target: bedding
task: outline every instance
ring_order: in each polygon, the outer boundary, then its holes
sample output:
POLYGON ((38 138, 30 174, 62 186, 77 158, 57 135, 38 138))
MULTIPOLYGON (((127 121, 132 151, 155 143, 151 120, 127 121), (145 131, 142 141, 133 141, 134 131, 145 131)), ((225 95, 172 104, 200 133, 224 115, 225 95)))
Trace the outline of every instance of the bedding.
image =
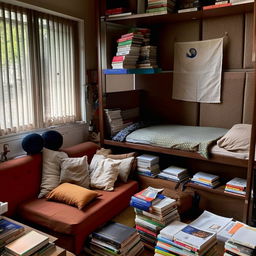
POLYGON ((146 144, 154 146, 158 146, 167 148, 176 149, 187 151, 197 152, 204 157, 208 158, 209 154, 209 147, 225 134, 227 133, 228 129, 211 127, 190 126, 176 125, 155 125, 136 130, 130 133, 126 138, 126 142, 146 144))

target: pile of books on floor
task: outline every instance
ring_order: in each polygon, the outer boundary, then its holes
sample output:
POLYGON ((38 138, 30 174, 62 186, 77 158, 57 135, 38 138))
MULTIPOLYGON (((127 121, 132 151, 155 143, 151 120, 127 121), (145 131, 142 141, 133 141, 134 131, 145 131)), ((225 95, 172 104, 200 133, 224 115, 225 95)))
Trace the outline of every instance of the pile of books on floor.
POLYGON ((114 56, 112 60, 112 64, 111 64, 113 69, 132 69, 136 68, 137 61, 139 57, 140 49, 143 43, 144 37, 142 33, 138 31, 133 31, 135 32, 128 33, 121 36, 117 41, 118 44, 116 56, 114 56))
POLYGON ((142 154, 136 158, 137 162, 137 173, 142 175, 152 177, 156 177, 159 172, 160 172, 159 163, 159 157, 154 155, 144 154, 142 154))
POLYGON ((224 192, 228 193, 244 195, 246 194, 246 185, 247 183, 245 179, 239 178, 235 177, 237 178, 234 178, 228 182, 226 184, 224 192))
POLYGON ((115 135, 117 133, 124 128, 124 125, 123 120, 121 114, 121 109, 104 109, 105 114, 106 118, 106 122, 109 133, 111 137, 115 135))
POLYGON ((140 235, 142 241, 147 248, 154 250, 157 240, 157 236, 163 228, 174 220, 179 220, 180 218, 177 209, 177 205, 176 200, 170 198, 165 196, 160 193, 162 191, 151 187, 146 188, 132 197, 130 204, 134 208, 136 215, 135 221, 137 229, 140 235))
POLYGON ((243 255, 241 256, 252 255, 256 255, 256 228, 251 227, 242 223, 237 223, 240 224, 240 228, 232 228, 231 232, 235 230, 235 232, 225 243, 225 251, 224 255, 226 256, 243 255))
POLYGON ((181 182, 187 180, 189 177, 187 169, 185 168, 174 166, 169 166, 169 167, 161 171, 158 175, 159 178, 169 180, 176 182, 181 182))
POLYGON ((16 239, 10 243, 6 245, 1 253, 1 255, 6 256, 18 256, 25 255, 23 256, 36 255, 48 255, 51 253, 55 253, 54 255, 65 255, 65 251, 64 250, 60 253, 56 252, 56 247, 54 243, 49 242, 49 237, 40 233, 36 231, 32 230, 16 239))
POLYGON ((141 254, 144 248, 143 244, 140 240, 140 237, 136 229, 129 227, 119 223, 114 222, 110 222, 105 225, 91 234, 90 237, 88 246, 84 248, 86 255, 101 256, 111 256, 115 255, 126 256, 135 256, 141 254))
POLYGON ((140 55, 137 63, 137 67, 140 68, 158 68, 157 61, 157 48, 156 46, 148 45, 144 45, 146 46, 142 46, 140 50, 140 55))
POLYGON ((176 0, 148 0, 147 10, 146 11, 147 13, 158 12, 169 12, 171 13, 175 11, 176 9, 176 0))
POLYGON ((205 186, 210 188, 214 188, 220 184, 220 181, 219 176, 203 172, 197 172, 193 177, 191 180, 191 182, 192 182, 199 185, 205 186))
POLYGON ((157 238, 157 244, 155 248, 155 256, 170 255, 210 255, 219 255, 216 248, 217 240, 217 233, 219 232, 232 221, 232 218, 226 218, 212 213, 205 210, 197 219, 188 225, 179 221, 174 221, 164 228, 160 232, 157 238))

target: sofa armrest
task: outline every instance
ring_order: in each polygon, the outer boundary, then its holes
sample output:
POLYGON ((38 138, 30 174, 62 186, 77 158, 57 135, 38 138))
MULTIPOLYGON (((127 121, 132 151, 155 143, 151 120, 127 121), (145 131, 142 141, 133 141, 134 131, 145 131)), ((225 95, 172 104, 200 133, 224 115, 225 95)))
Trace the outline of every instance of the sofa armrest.
POLYGON ((88 157, 89 164, 93 156, 100 147, 96 144, 92 142, 83 142, 85 143, 77 144, 77 145, 66 148, 62 148, 61 150, 69 155, 69 157, 81 157, 85 155, 89 156, 88 157))

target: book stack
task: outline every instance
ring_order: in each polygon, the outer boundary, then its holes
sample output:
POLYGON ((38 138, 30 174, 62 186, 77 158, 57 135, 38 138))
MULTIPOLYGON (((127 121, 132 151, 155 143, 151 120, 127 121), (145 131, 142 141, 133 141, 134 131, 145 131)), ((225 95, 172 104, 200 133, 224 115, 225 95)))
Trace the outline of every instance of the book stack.
POLYGON ((114 222, 110 222, 101 228, 91 234, 91 237, 89 243, 88 248, 84 248, 88 255, 89 254, 95 256, 95 255, 106 256, 120 255, 121 256, 135 256, 140 254, 143 250, 143 244, 140 240, 140 237, 136 229, 129 227, 119 223, 114 222))
POLYGON ((133 123, 138 121, 139 119, 140 114, 140 110, 137 106, 136 108, 132 108, 126 109, 121 111, 121 114, 124 124, 129 124, 129 125, 133 123))
POLYGON ((182 1, 178 1, 178 11, 176 12, 180 13, 189 12, 198 11, 200 8, 200 1, 196 0, 198 1, 192 0, 180 0, 182 1))
POLYGON ((136 214, 135 222, 136 224, 136 228, 140 235, 142 241, 147 248, 154 250, 157 240, 157 236, 161 230, 167 225, 174 220, 179 220, 179 215, 177 209, 177 204, 175 200, 165 196, 159 193, 159 190, 149 187, 148 188, 134 195, 131 200, 130 205, 133 206, 136 214))
POLYGON ((247 183, 245 179, 239 178, 235 177, 237 178, 234 178, 228 182, 226 184, 224 192, 228 193, 244 195, 246 194, 246 185, 247 183))
POLYGON ((117 133, 124 128, 124 126, 121 114, 121 109, 104 109, 105 114, 106 118, 106 122, 109 132, 109 133, 111 137, 115 135, 117 133))
POLYGON ((174 221, 166 227, 160 231, 160 233, 157 238, 157 244, 155 248, 155 256, 170 255, 199 255, 197 256, 206 255, 212 256, 214 255, 218 255, 216 247, 217 240, 216 239, 216 234, 204 230, 178 221, 174 221))
POLYGON ((144 38, 143 34, 137 31, 122 35, 117 41, 118 44, 116 56, 114 56, 112 60, 112 64, 111 64, 113 69, 132 69, 136 68, 136 64, 139 57, 140 48, 143 42, 144 38))
POLYGON ((164 12, 169 12, 171 13, 175 11, 176 7, 176 0, 148 0, 147 10, 146 11, 147 13, 164 12))
POLYGON ((254 2, 254 0, 230 0, 230 3, 233 5, 242 4, 254 2))
POLYGON ((22 226, 5 219, 0 219, 0 249, 4 247, 7 244, 14 240, 24 232, 24 227, 22 226))
POLYGON ((117 8, 108 9, 105 11, 105 15, 110 18, 113 17, 119 17, 127 15, 131 15, 133 13, 131 12, 130 11, 129 13, 128 8, 123 7, 119 7, 117 8))
POLYGON ((146 154, 142 154, 144 155, 141 155, 136 158, 137 160, 137 173, 142 175, 152 177, 156 177, 159 172, 160 172, 159 163, 159 157, 157 156, 146 154))
POLYGON ((231 237, 230 239, 225 242, 225 251, 224 255, 226 256, 243 255, 243 256, 250 255, 256 255, 256 228, 253 228, 247 225, 242 225, 231 237))
POLYGON ((188 179, 189 177, 188 173, 186 168, 183 168, 175 166, 169 166, 169 167, 161 171, 158 175, 159 178, 169 180, 176 182, 181 182, 188 179))
MULTIPOLYGON (((46 255, 55 249, 55 244, 49 242, 49 237, 42 234, 36 231, 32 230, 15 240, 5 246, 5 251, 0 255, 11 256, 15 255, 18 256, 41 255, 46 255)), ((60 254, 55 254, 58 255, 60 254)))
POLYGON ((191 182, 192 182, 199 185, 205 186, 210 188, 214 188, 220 184, 219 177, 219 176, 207 173, 201 172, 197 172, 193 177, 191 180, 191 182))
POLYGON ((157 48, 156 46, 148 45, 144 45, 146 46, 142 46, 140 50, 140 55, 137 63, 137 67, 140 68, 158 68, 157 61, 157 48))

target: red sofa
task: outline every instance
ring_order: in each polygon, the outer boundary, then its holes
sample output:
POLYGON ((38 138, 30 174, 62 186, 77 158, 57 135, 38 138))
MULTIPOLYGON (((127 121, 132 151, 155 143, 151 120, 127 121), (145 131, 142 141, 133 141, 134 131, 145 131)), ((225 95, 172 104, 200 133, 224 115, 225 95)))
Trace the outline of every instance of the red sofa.
MULTIPOLYGON (((75 253, 79 254, 83 248, 84 242, 89 234, 95 229, 119 213, 129 205, 129 201, 131 196, 138 191, 138 185, 136 181, 129 180, 126 184, 122 183, 116 184, 114 192, 109 192, 100 190, 101 196, 90 203, 81 210, 65 204, 37 198, 40 188, 41 179, 42 157, 40 153, 32 156, 25 156, 21 158, 10 160, 6 162, 0 163, 0 201, 8 202, 9 209, 6 215, 15 218, 59 238, 57 244, 62 247, 75 253)), ((86 142, 75 146, 63 149, 70 157, 80 157, 84 155, 88 156, 90 162, 98 147, 97 145, 91 142, 86 142)))

